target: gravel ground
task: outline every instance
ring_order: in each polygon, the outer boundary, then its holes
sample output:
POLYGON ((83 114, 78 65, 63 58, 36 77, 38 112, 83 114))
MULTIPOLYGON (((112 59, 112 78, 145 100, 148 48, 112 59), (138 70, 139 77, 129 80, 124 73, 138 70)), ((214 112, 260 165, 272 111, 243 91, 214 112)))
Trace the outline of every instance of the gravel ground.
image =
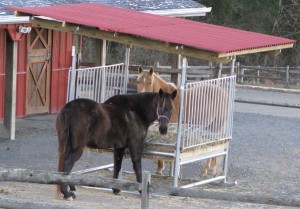
MULTIPOLYGON (((233 187, 223 187, 212 185, 206 185, 199 188, 211 191, 245 194, 258 194, 300 199, 299 187, 300 155, 300 109, 276 107, 239 103, 235 103, 233 140, 230 145, 229 158, 229 179, 238 181, 238 185, 233 187)), ((16 132, 16 140, 12 141, 3 138, 2 123, 0 123, 0 167, 22 168, 51 171, 56 171, 57 153, 57 141, 54 127, 55 115, 48 115, 17 119, 16 132)), ((110 191, 79 188, 77 200, 70 203, 64 201, 54 200, 54 187, 45 185, 5 182, 0 182, 0 197, 27 199, 37 201, 42 201, 56 202, 60 204, 78 204, 83 208, 87 205, 92 208, 116 208, 118 204, 125 208, 140 208, 140 199, 138 194, 123 193, 118 196, 111 195, 110 191)), ((150 208, 281 208, 286 208, 265 205, 187 198, 161 197, 151 197, 150 202, 150 208)), ((239 89, 236 98, 247 98, 270 101, 283 101, 287 103, 299 104, 300 94, 294 94, 267 92, 255 90, 239 89)), ((112 156, 86 152, 76 164, 74 170, 97 166, 112 162, 112 156)), ((191 175, 199 172, 196 165, 184 166, 184 172, 191 175)), ((155 164, 145 160, 143 166, 144 170, 154 171, 155 164)), ((124 166, 126 170, 132 170, 130 161, 126 159, 124 166)))

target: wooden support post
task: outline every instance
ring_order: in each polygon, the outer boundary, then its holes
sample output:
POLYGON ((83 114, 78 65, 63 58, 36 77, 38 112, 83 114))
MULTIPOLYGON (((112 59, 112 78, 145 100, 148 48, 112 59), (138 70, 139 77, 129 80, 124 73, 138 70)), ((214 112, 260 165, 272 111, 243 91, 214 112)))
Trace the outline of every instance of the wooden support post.
POLYGON ((260 82, 259 75, 260 77, 260 70, 261 66, 258 66, 257 75, 256 83, 259 84, 260 82))
MULTIPOLYGON (((179 54, 172 54, 171 57, 172 55, 171 64, 171 68, 174 69, 180 69, 181 65, 181 55, 179 54)), ((178 73, 171 73, 171 82, 177 85, 178 85, 178 73)))
POLYGON ((231 69, 230 74, 231 76, 234 75, 235 71, 234 73, 235 69, 235 66, 236 56, 233 56, 231 63, 231 69))
POLYGON ((102 39, 97 39, 96 42, 97 45, 96 50, 97 48, 96 53, 96 66, 105 66, 106 64, 106 58, 107 54, 106 51, 107 41, 102 39))
POLYGON ((149 209, 149 200, 150 194, 149 190, 150 192, 151 177, 151 173, 149 171, 145 171, 143 174, 142 187, 142 192, 141 205, 141 209, 149 209))
POLYGON ((15 139, 15 129, 16 107, 16 78, 17 74, 18 46, 18 42, 13 40, 12 44, 8 44, 7 47, 7 51, 8 55, 7 58, 6 75, 6 79, 5 84, 6 82, 5 95, 4 120, 4 128, 5 136, 13 140, 15 139))
POLYGON ((238 62, 236 62, 236 68, 237 78, 237 82, 240 83, 240 78, 241 80, 240 73, 241 73, 240 70, 240 63, 238 62))
POLYGON ((241 75, 240 80, 240 84, 243 84, 244 80, 244 68, 241 68, 240 71, 240 77, 241 75))
POLYGON ((220 78, 222 74, 223 64, 224 63, 220 63, 219 65, 218 74, 217 78, 220 78))
POLYGON ((213 74, 213 63, 210 61, 208 64, 210 73, 211 73, 212 76, 213 74))
POLYGON ((285 83, 287 88, 289 87, 289 65, 287 65, 286 72, 286 79, 285 83))

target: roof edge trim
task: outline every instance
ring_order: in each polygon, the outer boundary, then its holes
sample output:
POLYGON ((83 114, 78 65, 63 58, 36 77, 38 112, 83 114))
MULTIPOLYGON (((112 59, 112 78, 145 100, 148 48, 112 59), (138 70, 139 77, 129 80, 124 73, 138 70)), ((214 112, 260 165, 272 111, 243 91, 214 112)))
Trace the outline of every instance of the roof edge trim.
POLYGON ((221 53, 219 53, 218 56, 220 58, 229 57, 238 55, 242 55, 256 53, 272 51, 282 49, 293 48, 293 47, 296 42, 295 40, 294 42, 293 42, 286 44, 280 44, 278 45, 265 47, 259 48, 248 49, 236 51, 221 53))
POLYGON ((207 13, 211 12, 212 7, 205 7, 201 8, 197 8, 181 9, 173 9, 155 10, 145 10, 141 12, 152 14, 165 16, 174 17, 189 17, 202 16, 206 16, 206 12, 207 13))
POLYGON ((30 23, 29 18, 29 16, 22 16, 18 17, 10 15, 11 16, 0 17, 0 25, 5 24, 11 24, 26 23, 30 23))

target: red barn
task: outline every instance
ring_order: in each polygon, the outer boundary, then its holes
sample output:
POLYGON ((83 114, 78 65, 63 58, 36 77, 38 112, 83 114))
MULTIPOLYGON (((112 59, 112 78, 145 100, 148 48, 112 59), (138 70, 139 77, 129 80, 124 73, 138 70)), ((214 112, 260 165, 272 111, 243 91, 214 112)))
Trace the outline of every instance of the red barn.
MULTIPOLYGON (((31 32, 25 30, 31 27, 28 18, 20 17, 14 17, 12 12, 4 9, 5 6, 40 6, 72 3, 72 1, 66 1, 48 0, 49 1, 36 0, 32 1, 12 0, 8 1, 0 2, 0 121, 4 118, 5 91, 6 81, 11 79, 7 77, 7 72, 11 72, 13 68, 12 64, 13 52, 8 53, 10 47, 13 47, 14 41, 17 46, 16 59, 17 70, 16 85, 16 116, 21 117, 33 114, 57 112, 66 102, 67 70, 71 65, 71 51, 73 43, 73 38, 72 34, 45 29, 39 28, 31 28, 31 32), (25 26, 23 31, 19 30, 19 26, 25 26)), ((171 3, 167 1, 150 0, 146 5, 143 1, 108 1, 98 0, 95 2, 131 9, 168 16, 204 16, 212 9, 190 0, 186 1, 176 0, 171 3)), ((82 0, 79 2, 89 2, 86 0, 82 0)))
POLYGON ((16 62, 17 67, 16 80, 16 116, 20 117, 31 114, 55 112, 65 103, 65 98, 67 83, 67 71, 71 64, 71 60, 72 34, 50 30, 42 28, 31 28, 31 25, 25 22, 24 18, 15 18, 14 23, 0 24, 0 119, 3 119, 4 115, 5 88, 8 88, 10 77, 12 69, 14 53, 18 56, 16 62), (20 33, 21 29, 31 31, 28 33, 20 33), (16 53, 12 48, 17 45, 16 53))
MULTIPOLYGON (((0 120, 4 120, 5 126, 9 133, 11 139, 14 139, 14 126, 16 117, 22 117, 35 114, 46 113, 56 113, 65 104, 66 100, 68 77, 68 70, 72 63, 71 53, 73 44, 78 46, 77 36, 74 36, 70 33, 43 28, 33 27, 30 24, 29 17, 15 17, 12 12, 4 9, 7 6, 18 6, 22 7, 31 6, 39 6, 63 4, 68 4, 67 0, 50 0, 46 1, 38 0, 28 1, 18 0, 0 1, 0 120)), ((205 16, 211 9, 191 0, 184 1, 180 0, 171 1, 152 0, 146 4, 142 2, 120 1, 116 2, 112 0, 108 1, 97 0, 95 3, 102 3, 120 7, 168 16, 205 16)), ((106 40, 101 40, 97 45, 99 44, 101 60, 100 64, 105 64, 105 60, 106 40)), ((88 2, 88 0, 82 0, 79 2, 88 2)))

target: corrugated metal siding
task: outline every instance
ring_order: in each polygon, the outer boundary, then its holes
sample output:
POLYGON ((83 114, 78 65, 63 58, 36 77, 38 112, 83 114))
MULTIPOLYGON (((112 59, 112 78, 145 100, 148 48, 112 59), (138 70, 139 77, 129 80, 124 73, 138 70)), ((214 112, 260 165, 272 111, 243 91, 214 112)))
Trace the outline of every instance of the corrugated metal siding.
POLYGON ((4 117, 4 101, 5 83, 5 65, 6 61, 5 57, 6 47, 6 34, 5 30, 0 30, 0 119, 1 121, 4 117))
POLYGON ((50 109, 51 113, 57 112, 64 106, 66 102, 66 98, 68 78, 68 70, 71 65, 71 54, 73 39, 72 33, 68 33, 53 31, 53 38, 52 59, 52 63, 51 86, 51 102, 50 109))
POLYGON ((85 3, 80 4, 75 4, 46 7, 8 7, 8 9, 15 10, 27 13, 49 17, 67 22, 99 28, 101 30, 129 34, 170 43, 192 47, 217 53, 226 53, 239 51, 295 43, 295 41, 288 39, 267 35, 224 27, 187 20, 148 14, 131 10, 114 7, 99 4, 85 3))

